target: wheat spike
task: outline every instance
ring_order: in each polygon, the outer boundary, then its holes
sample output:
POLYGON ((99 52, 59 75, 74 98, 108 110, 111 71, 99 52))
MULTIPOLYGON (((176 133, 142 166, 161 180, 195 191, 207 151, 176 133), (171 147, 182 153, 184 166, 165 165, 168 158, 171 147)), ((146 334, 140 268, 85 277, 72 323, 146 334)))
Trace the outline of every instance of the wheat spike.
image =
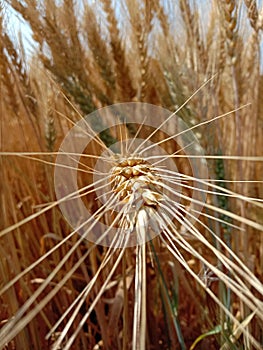
POLYGON ((247 8, 249 20, 252 27, 257 33, 258 30, 258 19, 259 15, 258 13, 257 4, 256 0, 244 0, 245 4, 247 8))
MULTIPOLYGON (((110 42, 112 50, 112 52, 116 67, 116 74, 117 82, 119 86, 120 90, 120 94, 123 95, 124 101, 127 98, 133 98, 135 95, 135 90, 132 83, 132 76, 131 71, 128 66, 126 62, 125 51, 123 48, 122 42, 120 36, 119 30, 117 26, 117 21, 115 17, 111 2, 110 0, 104 0, 102 1, 106 14, 107 12, 107 19, 109 27, 109 31, 111 40, 110 42)), ((117 101, 121 100, 118 96, 117 101)))

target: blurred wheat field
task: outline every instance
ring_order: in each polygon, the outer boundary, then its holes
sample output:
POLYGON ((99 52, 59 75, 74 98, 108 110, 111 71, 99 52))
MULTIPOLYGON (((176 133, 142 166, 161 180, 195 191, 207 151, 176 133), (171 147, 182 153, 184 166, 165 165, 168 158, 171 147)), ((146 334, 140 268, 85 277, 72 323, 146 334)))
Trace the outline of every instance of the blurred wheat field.
MULTIPOLYGON (((64 1, 7 0, 0 2, 1 132, 0 337, 0 349, 223 349, 262 349, 263 339, 263 178, 263 104, 262 45, 263 11, 261 1, 130 0, 64 1), (85 116, 101 108, 123 102, 140 102, 159 106, 179 116, 193 131, 204 151, 210 178, 201 180, 207 185, 207 198, 201 214, 194 226, 180 224, 182 215, 192 208, 186 204, 195 180, 182 150, 176 160, 177 167, 185 180, 180 209, 175 220, 154 239, 136 247, 113 249, 85 240, 70 226, 59 208, 54 187, 54 170, 60 145, 67 133, 85 116), (12 7, 31 27, 36 48, 32 56, 26 56, 19 32, 15 41, 7 30, 8 11, 12 7)), ((85 151, 95 158, 81 158, 79 188, 88 187, 96 161, 114 141, 121 141, 125 134, 147 140, 152 131, 142 125, 135 131, 123 122, 121 130, 110 129, 98 135, 85 151)), ((175 210, 176 204, 162 200, 157 204, 156 186, 147 199, 157 221, 164 222, 166 217, 154 211, 157 207, 164 210, 175 210)), ((175 158, 178 146, 163 133, 159 132, 150 139, 156 144, 160 143, 175 158)), ((176 181, 175 173, 162 173, 162 167, 158 171, 142 170, 155 184, 162 183, 161 175, 170 181, 176 181)), ((94 222, 101 209, 94 192, 89 191, 82 202, 94 213, 94 222)), ((115 219, 105 209, 99 219, 113 228, 115 219)), ((90 118, 90 128, 97 132, 97 118, 90 118)), ((126 199, 126 193, 116 191, 116 199, 126 199)), ((160 118, 160 125, 166 121, 160 118)))

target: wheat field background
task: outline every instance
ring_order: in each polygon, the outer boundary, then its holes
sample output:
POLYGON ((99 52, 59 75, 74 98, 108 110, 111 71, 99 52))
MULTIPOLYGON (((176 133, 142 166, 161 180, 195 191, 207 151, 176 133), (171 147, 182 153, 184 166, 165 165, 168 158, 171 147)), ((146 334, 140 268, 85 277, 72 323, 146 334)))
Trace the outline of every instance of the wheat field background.
MULTIPOLYGON (((0 296, 0 349, 124 349, 246 349, 262 349, 263 339, 263 178, 263 100, 262 49, 263 9, 261 1, 129 0, 102 0, 96 1, 6 0, 0 2, 1 135, 0 296), (140 102, 159 106, 177 115, 191 128, 204 151, 210 178, 205 179, 207 199, 201 214, 193 226, 182 224, 181 219, 190 207, 187 202, 191 197, 195 180, 183 151, 164 133, 159 132, 151 138, 153 143, 161 143, 170 155, 181 154, 176 159, 177 167, 184 178, 180 209, 176 218, 154 239, 136 247, 114 249, 82 239, 70 226, 59 208, 54 187, 54 169, 59 148, 65 136, 81 119, 100 108, 123 102, 140 102), (10 8, 31 27, 34 44, 33 54, 28 56, 18 31, 15 38, 7 31, 10 8)), ((85 151, 94 158, 81 158, 83 167, 78 179, 79 188, 86 188, 97 160, 115 140, 120 141, 126 135, 146 139, 153 132, 142 125, 135 131, 124 123, 119 130, 111 129, 97 135, 85 151)), ((156 171, 148 168, 140 171, 157 185, 147 197, 144 209, 153 211, 155 220, 163 223, 162 210, 173 211, 177 204, 164 200, 156 189, 161 182, 161 167, 156 171)), ((112 229, 116 223, 110 213, 99 205, 94 191, 88 191, 82 200, 95 216, 102 212, 100 219, 112 229)), ((112 168, 113 196, 115 201, 130 200, 123 188, 119 189, 117 168, 112 168)), ((96 118, 90 118, 90 128, 97 132, 96 118)), ((166 178, 177 182, 178 175, 171 171, 166 178)), ((160 125, 166 121, 160 118, 160 125)))

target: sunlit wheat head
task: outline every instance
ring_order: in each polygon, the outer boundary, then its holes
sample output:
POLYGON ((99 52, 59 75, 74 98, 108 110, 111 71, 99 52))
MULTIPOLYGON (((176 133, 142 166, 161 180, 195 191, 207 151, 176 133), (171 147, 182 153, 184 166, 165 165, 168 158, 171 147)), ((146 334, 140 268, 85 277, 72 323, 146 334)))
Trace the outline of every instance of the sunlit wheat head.
MULTIPOLYGON (((166 211, 167 219, 183 210, 187 213, 190 207, 197 206, 200 212, 206 196, 205 189, 206 183, 196 180, 201 175, 207 179, 207 167, 206 162, 202 155, 202 149, 192 131, 188 129, 181 119, 160 107, 141 103, 130 103, 110 106, 93 113, 90 118, 96 120, 100 128, 99 133, 109 138, 110 145, 106 148, 100 139, 92 133, 89 118, 83 119, 71 130, 62 143, 56 162, 55 177, 55 185, 57 197, 60 201, 60 208, 69 222, 89 240, 108 246, 112 244, 111 239, 115 240, 114 246, 123 246, 123 238, 127 236, 128 240, 124 246, 133 246, 151 239, 160 233, 161 227, 155 214, 165 211, 165 204, 169 207, 173 214, 166 211), (147 235, 144 239, 140 238, 136 228, 139 223, 137 217, 145 217, 147 224, 147 235), (87 184, 79 191, 79 175, 86 171, 87 175, 82 179, 87 184), (101 154, 86 154, 82 151, 94 149, 100 150, 101 154), (96 204, 93 209, 89 207, 91 203, 90 197, 94 200, 96 204), (190 162, 187 156, 189 152, 193 157, 190 162), (179 153, 184 154, 185 158, 180 158, 179 153), (180 173, 179 168, 184 169, 185 173, 180 173), (82 199, 86 196, 86 205, 82 199), (92 219, 92 231, 90 228, 92 219)), ((190 214, 192 220, 196 215, 194 211, 190 214)))

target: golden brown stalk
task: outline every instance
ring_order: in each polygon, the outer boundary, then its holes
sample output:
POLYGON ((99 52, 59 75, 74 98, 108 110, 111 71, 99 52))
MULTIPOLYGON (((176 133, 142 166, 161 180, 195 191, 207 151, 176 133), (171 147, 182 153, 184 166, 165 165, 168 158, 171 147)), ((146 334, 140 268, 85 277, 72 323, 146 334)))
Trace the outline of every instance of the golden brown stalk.
POLYGON ((105 91, 110 100, 114 102, 114 98, 116 91, 114 72, 114 62, 112 57, 109 53, 109 49, 105 41, 101 40, 101 37, 103 34, 97 22, 96 18, 96 14, 89 5, 85 5, 85 16, 83 25, 83 29, 87 36, 88 45, 92 52, 94 61, 94 65, 98 67, 102 79, 101 80, 104 87, 105 85, 105 91))
POLYGON ((135 90, 133 86, 132 77, 132 69, 127 65, 126 58, 125 50, 123 47, 123 41, 120 34, 114 12, 112 8, 112 4, 111 0, 102 0, 105 12, 107 13, 107 19, 109 28, 110 38, 110 43, 114 60, 115 66, 116 80, 118 85, 119 91, 116 97, 115 102, 120 101, 126 101, 127 99, 131 99, 135 97, 135 90))
POLYGON ((253 29, 257 32, 259 28, 258 27, 258 17, 259 17, 258 13, 257 4, 256 0, 244 0, 246 7, 247 5, 248 16, 251 25, 253 29))
POLYGON ((139 8, 139 4, 137 0, 133 0, 127 3, 129 11, 130 19, 132 30, 136 39, 135 40, 137 47, 139 59, 138 65, 140 72, 141 77, 139 91, 139 101, 147 101, 146 93, 149 92, 152 78, 149 74, 150 72, 149 70, 150 58, 148 54, 148 40, 152 27, 153 11, 153 7, 151 2, 147 0, 144 1, 142 10, 139 8))
POLYGON ((236 29, 237 23, 237 8, 235 0, 224 0, 221 5, 223 9, 224 19, 224 25, 226 38, 227 52, 233 64, 236 60, 236 51, 235 53, 237 42, 237 37, 236 33, 237 33, 236 29))
POLYGON ((159 20, 163 31, 164 37, 169 38, 170 35, 169 30, 169 20, 167 14, 165 14, 163 6, 160 1, 160 0, 152 0, 154 11, 156 14, 159 20))

